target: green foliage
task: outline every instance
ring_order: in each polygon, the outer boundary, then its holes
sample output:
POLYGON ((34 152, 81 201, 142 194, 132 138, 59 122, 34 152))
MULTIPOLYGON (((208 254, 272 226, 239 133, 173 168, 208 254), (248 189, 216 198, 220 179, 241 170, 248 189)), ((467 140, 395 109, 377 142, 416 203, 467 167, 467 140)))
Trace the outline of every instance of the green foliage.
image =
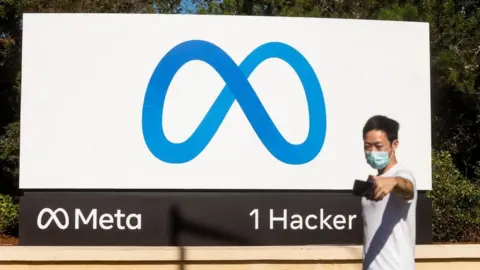
POLYGON ((18 184, 19 168, 19 164, 20 140, 20 126, 19 122, 15 122, 6 126, 4 135, 0 136, 0 164, 2 164, 0 174, 2 180, 0 183, 0 190, 7 194, 18 195, 18 184))
POLYGON ((439 242, 476 242, 480 241, 480 188, 466 179, 454 165, 451 155, 445 151, 434 151, 432 160, 433 170, 433 186, 428 195, 432 200, 433 208, 433 214, 432 218, 434 239, 439 242))
POLYGON ((19 207, 12 197, 7 195, 0 195, 0 234, 15 234, 16 230, 18 229, 19 207))

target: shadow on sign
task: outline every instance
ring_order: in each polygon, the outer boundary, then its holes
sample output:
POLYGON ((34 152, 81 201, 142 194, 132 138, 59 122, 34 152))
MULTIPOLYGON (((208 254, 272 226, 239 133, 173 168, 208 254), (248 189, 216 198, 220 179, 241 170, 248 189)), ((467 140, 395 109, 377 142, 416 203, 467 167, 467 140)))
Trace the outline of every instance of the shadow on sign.
POLYGON ((171 222, 170 227, 170 239, 169 241, 171 246, 175 246, 179 248, 179 270, 185 270, 185 263, 186 255, 184 247, 180 244, 180 235, 183 233, 193 234, 198 236, 207 237, 222 241, 231 243, 235 245, 254 245, 254 243, 241 236, 230 233, 222 229, 199 223, 185 218, 178 207, 174 205, 170 208, 169 213, 171 222))

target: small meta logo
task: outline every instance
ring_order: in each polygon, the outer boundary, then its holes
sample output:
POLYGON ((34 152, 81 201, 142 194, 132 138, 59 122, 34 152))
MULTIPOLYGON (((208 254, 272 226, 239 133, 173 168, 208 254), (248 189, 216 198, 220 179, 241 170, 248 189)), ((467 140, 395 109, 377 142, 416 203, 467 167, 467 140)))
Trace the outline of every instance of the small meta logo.
MULTIPOLYGON (((88 227, 96 231, 99 227, 102 230, 110 230, 114 228, 120 230, 141 230, 141 214, 130 214, 128 215, 124 213, 119 209, 113 214, 105 213, 99 216, 97 209, 92 209, 88 215, 84 215, 81 209, 75 209, 73 219, 74 224, 73 229, 78 231, 82 225, 88 227)), ((65 230, 69 228, 71 219, 67 211, 61 207, 54 210, 48 208, 44 208, 39 213, 37 217, 37 227, 42 230, 49 228, 53 223, 59 230, 65 230)))
POLYGON ((326 134, 326 109, 323 93, 318 79, 313 69, 304 56, 291 46, 278 42, 272 42, 261 45, 248 55, 244 61, 238 66, 222 49, 211 43, 200 40, 192 40, 181 43, 169 51, 161 60, 155 69, 148 84, 144 100, 142 122, 144 139, 148 148, 155 157, 167 163, 185 163, 190 161, 200 154, 208 144, 219 128, 235 100, 237 101, 260 140, 272 155, 282 162, 295 165, 307 163, 315 158, 322 149, 326 134), (178 70, 184 65, 193 60, 203 61, 213 67, 225 81, 226 85, 204 118, 188 140, 182 143, 173 143, 166 138, 163 128, 163 110, 168 88, 178 70), (259 99, 248 79, 258 65, 270 58, 278 58, 289 64, 296 72, 303 86, 306 96, 310 124, 308 136, 302 144, 290 144, 280 133, 259 99))
POLYGON ((59 208, 58 207, 55 211, 49 208, 43 208, 39 213, 37 217, 37 224, 38 228, 42 230, 46 229, 50 226, 53 221, 57 227, 62 230, 64 230, 68 228, 69 224, 69 218, 68 214, 65 209, 59 208), (48 218, 45 223, 42 223, 42 222, 44 215, 48 215, 48 218), (59 219, 59 214, 61 214, 61 216, 59 219))

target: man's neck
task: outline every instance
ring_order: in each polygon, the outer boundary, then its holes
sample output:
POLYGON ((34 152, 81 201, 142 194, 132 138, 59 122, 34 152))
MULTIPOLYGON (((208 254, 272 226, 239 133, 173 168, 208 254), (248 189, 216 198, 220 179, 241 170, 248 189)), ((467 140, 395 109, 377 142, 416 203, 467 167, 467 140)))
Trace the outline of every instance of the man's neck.
POLYGON ((390 162, 384 169, 380 170, 378 170, 378 175, 382 175, 387 172, 398 163, 395 156, 393 156, 390 162))

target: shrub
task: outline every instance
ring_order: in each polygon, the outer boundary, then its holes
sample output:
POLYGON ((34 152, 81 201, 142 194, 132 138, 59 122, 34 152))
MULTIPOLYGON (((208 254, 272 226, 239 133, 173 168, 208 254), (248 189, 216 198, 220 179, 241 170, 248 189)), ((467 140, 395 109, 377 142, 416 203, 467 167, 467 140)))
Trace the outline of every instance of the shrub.
POLYGON ((432 190, 427 195, 432 199, 433 211, 432 221, 433 225, 433 238, 435 242, 476 242, 480 241, 480 188, 476 185, 465 178, 455 166, 451 156, 447 151, 434 151, 432 154, 432 190))
POLYGON ((19 207, 12 197, 7 195, 0 195, 0 234, 14 234, 18 227, 19 207))

